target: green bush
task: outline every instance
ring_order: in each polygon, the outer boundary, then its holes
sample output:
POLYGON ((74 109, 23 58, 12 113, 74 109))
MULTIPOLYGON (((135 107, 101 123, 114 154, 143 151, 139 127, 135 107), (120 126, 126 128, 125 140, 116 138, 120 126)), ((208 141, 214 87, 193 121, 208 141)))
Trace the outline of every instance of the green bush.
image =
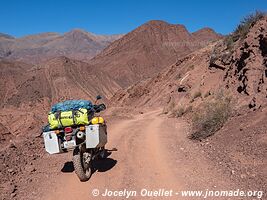
POLYGON ((192 123, 192 129, 193 129, 191 134, 188 138, 196 140, 201 140, 206 138, 212 135, 221 128, 228 119, 230 116, 232 111, 231 100, 229 97, 222 97, 224 98, 219 98, 215 99, 212 101, 204 103, 203 107, 198 110, 198 112, 195 112, 193 116, 192 123))

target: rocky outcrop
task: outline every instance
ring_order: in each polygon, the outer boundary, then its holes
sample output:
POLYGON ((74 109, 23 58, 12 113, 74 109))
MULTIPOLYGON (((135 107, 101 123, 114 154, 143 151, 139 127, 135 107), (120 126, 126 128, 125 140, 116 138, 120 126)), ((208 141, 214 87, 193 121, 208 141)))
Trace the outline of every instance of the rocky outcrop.
POLYGON ((264 104, 266 104, 267 92, 267 72, 266 74, 267 66, 266 62, 267 56, 266 51, 267 47, 266 43, 267 39, 267 17, 266 17, 259 21, 252 27, 248 33, 245 38, 241 38, 232 45, 232 47, 228 47, 224 42, 222 42, 215 46, 215 48, 211 57, 210 67, 220 69, 225 71, 224 80, 226 87, 233 90, 233 92, 237 92, 244 96, 247 96, 250 102, 249 104, 251 108, 259 107, 264 104))

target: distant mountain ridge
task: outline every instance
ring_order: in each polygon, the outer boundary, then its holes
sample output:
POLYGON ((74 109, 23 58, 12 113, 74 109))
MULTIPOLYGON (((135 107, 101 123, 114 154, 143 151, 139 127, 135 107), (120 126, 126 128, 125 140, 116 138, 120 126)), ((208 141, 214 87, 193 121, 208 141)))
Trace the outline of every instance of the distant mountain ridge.
POLYGON ((12 36, 4 33, 0 33, 0 39, 1 37, 4 38, 11 39, 15 37, 12 36))
POLYGON ((29 63, 36 63, 53 58, 59 56, 66 56, 74 59, 83 60, 87 60, 93 57, 103 49, 109 44, 115 40, 120 38, 123 35, 98 35, 79 29, 75 29, 62 35, 56 33, 50 32, 31 35, 19 38, 15 38, 6 34, 0 34, 0 58, 4 58, 10 60, 14 60, 21 61, 29 63))

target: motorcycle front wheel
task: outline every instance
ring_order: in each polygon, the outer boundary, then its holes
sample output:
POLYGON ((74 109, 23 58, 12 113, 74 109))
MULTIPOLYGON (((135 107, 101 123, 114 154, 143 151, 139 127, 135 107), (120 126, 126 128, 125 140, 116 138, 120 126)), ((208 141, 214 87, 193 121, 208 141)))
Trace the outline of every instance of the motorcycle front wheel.
POLYGON ((79 146, 81 147, 76 147, 73 152, 73 161, 74 169, 76 174, 82 183, 83 182, 88 181, 90 178, 92 173, 91 164, 91 154, 87 152, 85 146, 79 146))

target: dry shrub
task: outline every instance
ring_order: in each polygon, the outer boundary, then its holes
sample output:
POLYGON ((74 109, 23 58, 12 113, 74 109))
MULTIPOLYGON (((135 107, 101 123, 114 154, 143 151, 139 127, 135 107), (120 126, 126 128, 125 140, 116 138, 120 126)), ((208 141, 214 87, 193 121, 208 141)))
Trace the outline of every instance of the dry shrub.
POLYGON ((196 91, 195 94, 194 92, 191 98, 190 103, 195 102, 193 101, 199 97, 202 97, 202 95, 200 91, 196 91))
POLYGON ((192 127, 193 129, 191 134, 188 138, 196 140, 201 140, 206 138, 212 135, 217 131, 223 126, 230 116, 232 111, 232 106, 231 99, 230 97, 226 97, 223 95, 219 93, 216 98, 211 101, 203 103, 203 105, 193 114, 192 123, 192 127))
POLYGON ((175 103, 174 100, 170 99, 172 100, 164 107, 162 112, 163 114, 167 114, 171 112, 172 113, 175 107, 175 103))
POLYGON ((191 105, 187 106, 183 105, 179 105, 178 107, 174 108, 170 115, 172 117, 177 117, 177 118, 181 117, 185 114, 192 111, 192 107, 191 105))
POLYGON ((208 91, 204 94, 204 98, 206 98, 212 94, 210 93, 212 92, 208 91))
POLYGON ((202 96, 201 92, 199 91, 197 91, 197 92, 193 94, 193 99, 195 99, 202 96))

